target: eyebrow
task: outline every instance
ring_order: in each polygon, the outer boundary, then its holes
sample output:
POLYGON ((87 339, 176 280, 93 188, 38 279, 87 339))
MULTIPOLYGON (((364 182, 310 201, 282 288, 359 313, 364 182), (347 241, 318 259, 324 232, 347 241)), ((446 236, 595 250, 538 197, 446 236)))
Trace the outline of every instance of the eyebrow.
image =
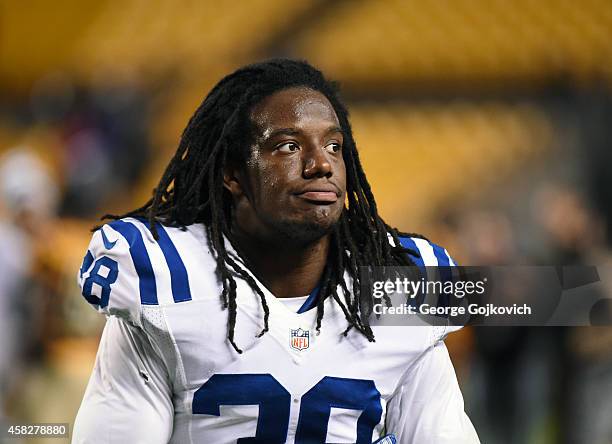
MULTIPOLYGON (((273 138, 277 136, 283 135, 292 136, 298 135, 302 132, 293 128, 280 128, 271 132, 269 136, 265 138, 268 140, 273 138)), ((326 136, 333 133, 339 133, 344 134, 342 130, 339 126, 333 126, 326 130, 325 135, 326 136)))
POLYGON ((281 135, 285 135, 290 136, 297 135, 301 132, 297 130, 292 128, 282 128, 274 130, 270 133, 268 137, 264 137, 267 139, 271 139, 277 136, 281 135))
POLYGON ((325 134, 326 136, 329 135, 333 133, 341 133, 343 136, 344 134, 343 129, 338 126, 333 126, 328 129, 325 134))

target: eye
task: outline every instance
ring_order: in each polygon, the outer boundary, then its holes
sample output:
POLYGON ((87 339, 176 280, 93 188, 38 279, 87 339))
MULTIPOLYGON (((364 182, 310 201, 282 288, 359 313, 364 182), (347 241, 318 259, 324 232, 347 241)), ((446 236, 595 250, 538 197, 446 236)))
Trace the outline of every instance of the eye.
POLYGON ((341 150, 342 148, 342 147, 339 143, 333 142, 326 145, 325 149, 329 152, 331 153, 335 153, 341 150))
POLYGON ((287 142, 277 146, 276 150, 277 150, 283 153, 290 153, 298 151, 300 148, 298 144, 294 142, 287 142))

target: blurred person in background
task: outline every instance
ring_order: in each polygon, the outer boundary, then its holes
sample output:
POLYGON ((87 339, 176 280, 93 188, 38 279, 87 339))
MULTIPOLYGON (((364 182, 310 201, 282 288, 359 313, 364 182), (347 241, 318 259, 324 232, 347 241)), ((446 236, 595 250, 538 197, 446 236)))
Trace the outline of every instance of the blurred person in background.
POLYGON ((45 301, 34 299, 34 288, 36 284, 36 277, 32 276, 36 262, 37 248, 45 243, 45 230, 50 219, 54 217, 58 198, 58 189, 52 177, 34 152, 24 148, 16 148, 5 153, 0 159, 0 246, 0 327, 0 419, 2 415, 4 403, 19 382, 24 362, 31 348, 38 343, 43 325, 41 321, 45 308, 45 301))
MULTIPOLYGON (((499 444, 512 444, 522 442, 523 437, 532 436, 541 422, 542 410, 546 411, 547 403, 535 402, 541 393, 532 387, 543 387, 539 378, 526 385, 523 376, 535 361, 524 360, 529 341, 529 328, 522 327, 486 326, 488 327, 474 327, 474 352, 469 386, 470 394, 475 400, 474 421, 477 425, 483 441, 499 444), (528 404, 526 398, 531 398, 528 404)), ((517 238, 512 224, 507 214, 497 208, 474 208, 447 219, 461 252, 462 265, 478 265, 495 266, 521 263, 520 254, 517 250, 517 238)))
MULTIPOLYGON (((610 324, 610 305, 604 295, 612 293, 612 288, 581 290, 600 292, 602 299, 593 309, 590 321, 596 326, 598 317, 600 327, 474 327, 475 346, 466 393, 478 407, 473 410, 473 419, 484 442, 516 444, 529 443, 606 444, 612 442, 612 433, 609 420, 612 416, 612 328, 602 326, 610 324)), ((612 259, 605 235, 604 221, 589 205, 587 198, 574 189, 558 183, 536 183, 525 217, 517 218, 522 224, 518 227, 504 207, 472 208, 447 218, 447 224, 457 242, 463 264, 507 265, 524 264, 551 266, 600 264, 601 282, 612 282, 612 276, 607 270, 612 259)), ((550 301, 534 299, 537 293, 527 292, 532 304, 550 305, 550 301)), ((576 300, 576 308, 582 305, 576 300)), ((581 293, 585 297, 593 296, 581 293)))
POLYGON ((534 219, 538 222, 544 236, 546 247, 540 261, 545 264, 574 265, 588 265, 597 264, 602 284, 608 287, 583 290, 579 296, 598 301, 591 308, 590 319, 592 327, 561 328, 547 329, 554 332, 558 351, 558 379, 559 389, 556 395, 556 402, 559 409, 561 434, 565 443, 606 444, 612 442, 612 329, 612 305, 606 295, 612 294, 612 274, 610 270, 612 255, 606 237, 606 229, 604 221, 598 212, 590 206, 585 196, 565 185, 549 182, 540 187, 534 195, 533 204, 534 219))

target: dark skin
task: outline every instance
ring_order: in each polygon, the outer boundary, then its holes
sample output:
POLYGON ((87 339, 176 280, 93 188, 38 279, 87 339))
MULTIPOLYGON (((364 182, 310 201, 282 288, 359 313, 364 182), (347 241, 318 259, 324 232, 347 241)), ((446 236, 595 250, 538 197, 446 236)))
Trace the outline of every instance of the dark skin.
POLYGON ((245 256, 251 269, 262 283, 277 297, 297 297, 309 294, 320 281, 327 259, 331 232, 341 216, 346 196, 346 173, 342 150, 343 136, 335 110, 323 94, 305 87, 293 87, 272 94, 253 107, 250 114, 254 135, 250 158, 242 167, 225 169, 224 184, 233 197, 234 213, 233 227, 239 248, 245 256))

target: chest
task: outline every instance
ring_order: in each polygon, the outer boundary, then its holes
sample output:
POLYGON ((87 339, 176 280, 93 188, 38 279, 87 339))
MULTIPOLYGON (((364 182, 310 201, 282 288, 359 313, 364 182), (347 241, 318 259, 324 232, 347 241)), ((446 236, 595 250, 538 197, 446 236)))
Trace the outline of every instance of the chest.
POLYGON ((173 384, 177 415, 182 418, 176 428, 180 435, 181 424, 208 442, 224 442, 225 437, 258 439, 252 442, 372 442, 371 437, 382 431, 387 404, 400 378, 423 350, 423 331, 394 331, 384 328, 377 332, 377 341, 371 344, 360 333, 352 331, 346 338, 342 334, 347 325, 343 315, 331 305, 326 310, 320 332, 316 331, 316 309, 298 316, 273 303, 270 307, 269 332, 258 338, 263 326, 263 313, 259 304, 244 303, 238 306, 234 340, 243 351, 240 355, 228 343, 227 310, 223 310, 217 301, 209 300, 174 305, 163 309, 163 314, 176 368, 173 384))

